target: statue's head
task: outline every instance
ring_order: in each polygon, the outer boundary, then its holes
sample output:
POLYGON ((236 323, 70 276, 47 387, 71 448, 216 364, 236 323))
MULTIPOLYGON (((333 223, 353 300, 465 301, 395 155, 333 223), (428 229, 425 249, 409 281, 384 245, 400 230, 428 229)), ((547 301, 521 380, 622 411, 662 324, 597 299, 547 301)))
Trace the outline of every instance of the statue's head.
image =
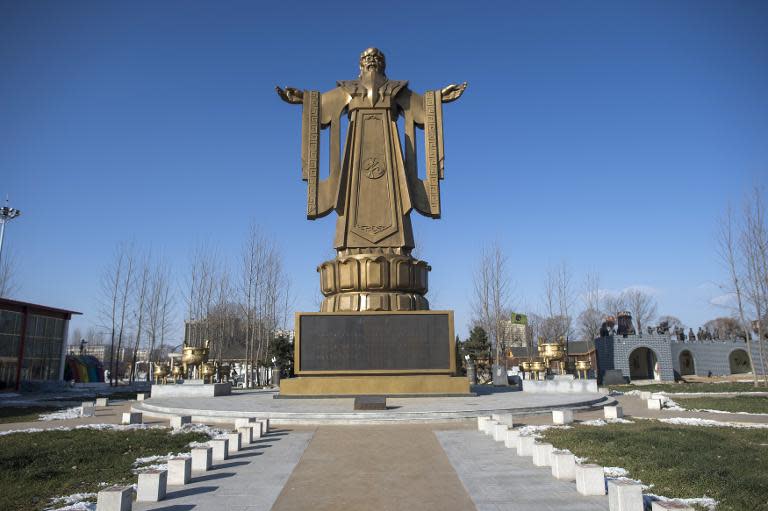
POLYGON ((361 73, 365 71, 375 70, 383 74, 386 66, 385 56, 378 48, 368 48, 360 56, 359 64, 361 73))

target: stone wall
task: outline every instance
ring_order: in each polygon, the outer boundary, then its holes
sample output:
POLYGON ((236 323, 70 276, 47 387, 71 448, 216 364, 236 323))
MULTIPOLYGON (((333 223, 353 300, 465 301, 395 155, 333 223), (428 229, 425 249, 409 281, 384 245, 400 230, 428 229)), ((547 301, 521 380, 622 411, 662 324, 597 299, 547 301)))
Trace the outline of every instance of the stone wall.
MULTIPOLYGON (((746 351, 746 343, 740 340, 696 341, 689 342, 673 340, 666 336, 654 334, 603 337, 595 340, 599 377, 601 381, 605 370, 621 370, 624 377, 630 380, 629 356, 635 349, 643 347, 653 350, 660 367, 660 373, 662 381, 674 381, 675 375, 680 373, 680 354, 686 350, 691 353, 694 363, 695 374, 701 376, 711 375, 715 376, 730 375, 731 371, 729 356, 736 350, 746 351)), ((753 343, 752 349, 754 362, 759 374, 765 373, 757 345, 753 343)))
MULTIPOLYGON (((741 340, 693 341, 683 341, 671 340, 670 344, 675 371, 680 372, 680 354, 685 351, 689 351, 693 357, 695 374, 699 376, 708 376, 710 372, 714 376, 731 375, 730 358, 732 352, 739 350, 747 351, 746 342, 741 340)), ((758 374, 764 374, 763 366, 759 354, 759 347, 753 342, 752 351, 754 363, 758 370, 758 374)))
POLYGON ((614 369, 621 370, 625 378, 630 379, 629 355, 636 349, 644 347, 653 351, 659 364, 659 370, 662 381, 674 381, 674 369, 670 344, 670 339, 666 336, 643 334, 645 335, 613 336, 603 337, 595 340, 598 356, 598 365, 600 380, 606 370, 614 369))

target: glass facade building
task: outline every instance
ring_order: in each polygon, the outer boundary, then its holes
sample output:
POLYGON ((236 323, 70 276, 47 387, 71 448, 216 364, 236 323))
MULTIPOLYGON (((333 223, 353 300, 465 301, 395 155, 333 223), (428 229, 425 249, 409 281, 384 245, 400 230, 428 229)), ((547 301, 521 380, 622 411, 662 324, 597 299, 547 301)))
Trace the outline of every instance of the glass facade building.
POLYGON ((0 390, 17 390, 22 382, 61 380, 63 372, 63 363, 66 351, 67 329, 72 315, 78 312, 0 298, 0 390))

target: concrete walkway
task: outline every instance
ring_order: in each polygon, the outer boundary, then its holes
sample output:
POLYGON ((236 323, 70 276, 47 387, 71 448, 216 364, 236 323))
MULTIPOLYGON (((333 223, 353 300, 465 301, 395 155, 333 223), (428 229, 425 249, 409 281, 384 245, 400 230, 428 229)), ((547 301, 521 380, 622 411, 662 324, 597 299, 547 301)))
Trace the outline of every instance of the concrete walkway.
POLYGON ((506 449, 502 443, 494 441, 492 437, 476 431, 436 431, 436 435, 466 489, 469 493, 478 511, 596 511, 609 509, 607 497, 592 496, 587 497, 577 494, 575 482, 559 481, 552 476, 550 467, 535 467, 530 457, 517 457, 515 449, 506 449))
POLYGON ((240 451, 201 475, 193 475, 192 482, 184 486, 169 486, 165 500, 157 503, 134 503, 133 511, 161 510, 168 511, 209 510, 246 511, 269 511, 312 438, 314 431, 282 430, 273 431, 240 451))

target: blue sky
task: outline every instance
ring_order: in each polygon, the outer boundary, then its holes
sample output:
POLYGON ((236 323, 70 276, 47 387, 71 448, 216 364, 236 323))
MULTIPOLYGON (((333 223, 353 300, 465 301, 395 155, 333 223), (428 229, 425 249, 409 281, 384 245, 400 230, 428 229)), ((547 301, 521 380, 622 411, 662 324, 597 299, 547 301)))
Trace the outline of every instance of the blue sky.
POLYGON ((128 239, 163 256, 172 266, 181 291, 191 251, 203 241, 216 245, 224 258, 235 260, 249 223, 256 220, 279 240, 293 283, 296 310, 314 310, 318 284, 315 266, 329 255, 335 219, 305 220, 305 185, 300 179, 300 109, 280 102, 272 90, 276 84, 324 90, 356 75, 357 56, 365 47, 378 46, 386 53, 389 78, 406 80, 419 92, 466 80, 470 86, 460 101, 445 106, 446 178, 442 185, 444 217, 436 221, 414 215, 414 230, 421 257, 430 262, 433 308, 456 309, 457 331, 466 332, 473 271, 480 247, 496 239, 509 256, 516 309, 538 308, 547 267, 567 260, 579 284, 586 271, 597 271, 606 290, 646 285, 656 296, 661 314, 674 314, 693 327, 723 312, 709 303, 722 292, 713 284, 726 278, 715 254, 715 224, 729 202, 737 205, 755 183, 765 183, 768 168, 768 3, 759 1, 527 2, 485 3, 345 3, 172 2, 1 2, 0 11, 0 188, 24 214, 7 229, 6 245, 17 260, 18 298, 83 311, 75 326, 97 322, 99 278, 117 243, 128 239))

